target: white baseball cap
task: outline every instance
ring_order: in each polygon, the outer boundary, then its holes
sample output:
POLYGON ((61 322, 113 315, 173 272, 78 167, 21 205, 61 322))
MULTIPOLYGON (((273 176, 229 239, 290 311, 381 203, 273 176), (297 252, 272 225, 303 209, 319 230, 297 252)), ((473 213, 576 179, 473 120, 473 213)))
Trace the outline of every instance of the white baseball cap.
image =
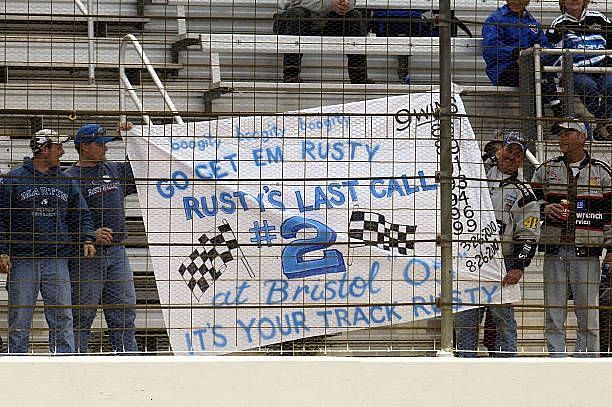
POLYGON ((36 132, 32 137, 30 142, 30 146, 33 152, 36 152, 40 150, 45 146, 51 144, 62 144, 70 139, 70 136, 64 135, 60 135, 57 131, 49 129, 43 129, 36 132))
POLYGON ((559 124, 560 129, 559 132, 560 133, 567 130, 574 130, 579 132, 580 133, 585 133, 587 132, 586 127, 583 122, 563 122, 559 124))

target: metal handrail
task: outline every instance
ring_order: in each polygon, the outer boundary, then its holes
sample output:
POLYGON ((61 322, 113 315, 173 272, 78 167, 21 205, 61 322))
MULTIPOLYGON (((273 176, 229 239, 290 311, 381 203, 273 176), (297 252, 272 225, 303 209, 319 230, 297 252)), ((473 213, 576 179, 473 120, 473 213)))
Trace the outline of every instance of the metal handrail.
POLYGON ((94 49, 95 44, 94 41, 94 0, 87 0, 87 6, 80 0, 74 0, 77 6, 83 15, 87 16, 88 28, 88 59, 89 57, 88 66, 88 80, 89 84, 95 83, 95 65, 94 60, 95 56, 94 49))
MULTIPOLYGON (((552 49, 546 48, 541 48, 541 53, 553 55, 573 54, 588 55, 603 55, 612 56, 612 50, 592 50, 569 48, 556 48, 552 49)), ((573 66, 571 71, 582 73, 612 73, 612 67, 602 67, 580 66, 573 66)), ((558 66, 543 66, 543 72, 562 72, 562 67, 558 66)))
MULTIPOLYGON (((534 56, 535 94, 535 113, 537 126, 538 156, 544 155, 543 135, 543 128, 541 120, 543 113, 543 108, 541 98, 541 77, 542 72, 562 72, 563 68, 559 66, 543 66, 540 59, 541 54, 560 55, 569 54, 592 55, 605 55, 612 56, 612 50, 591 50, 571 48, 543 48, 537 44, 532 48, 526 52, 533 52, 534 56)), ((612 73, 612 67, 600 67, 572 66, 571 71, 577 73, 612 73)), ((529 160, 536 165, 540 164, 531 159, 538 160, 534 157, 529 157, 528 153, 529 160)))
MULTIPOLYGON (((177 124, 184 124, 184 122, 170 97, 148 58, 144 52, 141 45, 134 35, 128 34, 121 39, 119 62, 119 68, 120 90, 119 109, 123 113, 125 101, 125 93, 126 91, 140 112, 144 112, 143 107, 135 90, 125 73, 124 62, 128 45, 132 44, 140 57, 143 63, 163 98, 166 105, 173 114, 174 119, 177 124)), ((150 124, 150 119, 148 115, 143 114, 143 119, 146 124, 150 124)), ((126 121, 125 115, 121 114, 121 123, 126 121)))

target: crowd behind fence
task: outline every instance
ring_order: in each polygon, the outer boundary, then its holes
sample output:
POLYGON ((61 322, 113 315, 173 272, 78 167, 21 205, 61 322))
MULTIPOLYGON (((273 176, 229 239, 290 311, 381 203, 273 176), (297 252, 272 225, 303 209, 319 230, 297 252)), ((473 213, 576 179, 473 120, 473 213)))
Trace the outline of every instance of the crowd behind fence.
MULTIPOLYGON (((437 243, 435 218, 426 233, 420 223, 438 208, 436 158, 425 151, 438 129, 435 99, 438 84, 436 16, 399 5, 393 14, 376 2, 331 1, 327 16, 302 1, 258 19, 257 10, 276 10, 277 2, 153 2, 149 5, 118 0, 119 10, 134 8, 144 23, 142 32, 121 39, 93 37, 92 20, 107 18, 88 2, 86 37, 59 38, 33 30, 24 46, 15 44, 19 24, 3 28, 5 53, 1 192, 0 261, 7 288, 0 295, 0 333, 4 352, 179 354, 227 353, 228 342, 236 341, 235 354, 434 355, 440 348, 439 256, 416 249, 437 243), (46 80, 71 94, 72 108, 36 107, 46 80), (81 63, 54 65, 54 50, 80 41, 89 44, 81 63), (76 93, 81 79, 60 77, 64 69, 86 68, 91 109, 81 109, 76 93), (117 49, 117 64, 110 79, 98 74, 104 41, 117 49), (369 105, 360 114, 350 110, 349 102, 387 98, 384 113, 369 105), (49 55, 31 65, 35 43, 44 43, 49 55), (190 220, 191 229, 178 229, 170 218, 178 213, 190 220), (409 95, 413 105, 392 109, 394 95, 409 95), (110 109, 100 109, 104 89, 117 96, 110 109), (294 111, 341 103, 340 111, 294 111), (147 45, 164 50, 161 58, 146 58, 147 45), (11 83, 23 100, 11 107, 11 83), (303 191, 286 204, 284 191, 303 191), (132 43, 138 55, 126 57, 126 43, 132 43), (172 297, 172 293, 187 286, 188 297, 172 297), (140 137, 151 145, 135 145, 127 137, 140 137), (283 207, 278 223, 268 214, 283 207), (411 295, 399 290, 400 282, 413 290, 411 295), (191 172, 174 167, 182 159, 191 172), (277 278, 263 274, 279 266, 277 278), (185 193, 179 205, 171 195, 185 193), (212 219, 206 230, 197 222, 212 219), (430 296, 420 291, 431 283, 430 296), (349 55, 347 68, 339 56, 349 55), (431 192, 431 200, 416 198, 431 192), (54 84, 53 71, 62 79, 54 84)), ((452 68, 463 110, 453 112, 455 174, 453 182, 454 262, 467 270, 454 277, 454 352, 460 357, 483 356, 607 356, 611 353, 612 289, 609 266, 612 261, 611 108, 611 31, 606 8, 583 1, 577 14, 560 1, 560 18, 542 23, 521 8, 530 2, 511 2, 504 8, 458 5, 455 11, 452 68), (512 306, 490 303, 505 292, 514 301, 512 306), (502 262, 508 274, 492 279, 502 262)), ((19 19, 7 11, 7 19, 29 23, 35 18, 19 19)))

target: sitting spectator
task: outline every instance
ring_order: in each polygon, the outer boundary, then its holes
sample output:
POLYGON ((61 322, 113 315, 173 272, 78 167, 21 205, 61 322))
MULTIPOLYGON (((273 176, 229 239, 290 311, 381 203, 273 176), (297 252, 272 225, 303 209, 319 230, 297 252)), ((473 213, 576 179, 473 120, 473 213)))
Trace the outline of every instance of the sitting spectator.
MULTIPOLYGON (((299 35, 352 36, 366 36, 366 29, 359 11, 355 10, 355 0, 287 0, 282 8, 285 10, 278 19, 279 24, 275 28, 276 34, 293 35, 299 35)), ((365 55, 348 55, 348 72, 351 83, 370 83, 367 77, 367 60, 365 55)), ((284 54, 283 81, 289 83, 301 82, 300 75, 302 54, 284 54)))
MULTIPOLYGON (((559 5, 563 14, 555 19, 547 33, 549 41, 558 48, 571 48, 589 50, 595 50, 612 49, 612 22, 599 11, 587 10, 590 0, 559 0, 559 5)), ((605 119, 595 127, 594 138, 599 139, 610 139, 612 135, 612 125, 606 122, 612 115, 612 74, 594 73, 574 73, 574 89, 590 113, 599 119, 605 119)), ((602 67, 611 66, 612 57, 604 55, 597 55, 578 53, 573 55, 574 66, 598 66, 602 67)), ((560 63, 560 58, 556 63, 560 63)))
MULTIPOLYGON (((493 85, 519 87, 519 66, 517 61, 523 50, 530 48, 537 44, 543 47, 550 47, 548 40, 541 28, 540 23, 525 9, 531 0, 507 0, 505 5, 493 12, 486 20, 482 28, 483 42, 483 55, 486 65, 486 72, 493 85)), ((553 73, 544 73, 542 85, 543 95, 543 101, 548 104, 556 117, 562 117, 561 103, 556 94, 556 87, 553 73)))

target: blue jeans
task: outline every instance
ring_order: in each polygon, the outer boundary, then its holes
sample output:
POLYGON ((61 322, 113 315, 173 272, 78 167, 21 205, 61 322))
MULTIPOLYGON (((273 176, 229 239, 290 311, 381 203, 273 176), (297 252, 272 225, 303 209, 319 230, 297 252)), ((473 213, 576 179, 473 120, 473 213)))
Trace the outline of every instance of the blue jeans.
POLYGON ((581 355, 597 357, 599 350, 599 314, 597 309, 588 307, 594 307, 598 306, 599 286, 601 273, 599 257, 577 257, 573 246, 568 247, 561 247, 557 255, 549 254, 545 255, 543 267, 544 289, 544 299, 546 310, 546 329, 545 333, 548 349, 551 357, 566 357, 566 330, 565 326, 567 315, 568 283, 572 291, 578 327, 576 347, 576 352, 594 352, 588 355, 584 353, 581 355))
MULTIPOLYGON (((501 306, 490 306, 487 310, 491 312, 496 328, 496 340, 495 349, 501 353, 488 354, 491 356, 498 357, 512 357, 516 356, 517 346, 517 325, 514 314, 514 308, 511 304, 501 306)), ((457 356, 462 357, 477 357, 478 342, 479 334, 479 326, 483 316, 485 308, 481 307, 457 313, 454 318, 456 340, 457 356)))
POLYGON ((77 352, 87 353, 92 324, 96 316, 97 310, 101 303, 109 331, 110 340, 113 351, 118 352, 134 352, 138 351, 135 335, 135 308, 136 300, 133 276, 124 246, 120 245, 96 247, 97 252, 95 258, 79 258, 70 262, 70 276, 72 284, 72 294, 74 325, 74 336, 77 352))
POLYGON ((25 259, 12 258, 12 266, 8 278, 9 330, 9 353, 26 353, 29 348, 29 339, 33 313, 39 291, 42 295, 45 307, 44 311, 49 328, 49 347, 51 353, 74 353, 73 323, 71 309, 71 294, 67 259, 49 258, 25 259))
POLYGON ((576 95, 580 97, 586 108, 597 118, 607 119, 612 117, 612 74, 574 74, 574 88, 576 95))

